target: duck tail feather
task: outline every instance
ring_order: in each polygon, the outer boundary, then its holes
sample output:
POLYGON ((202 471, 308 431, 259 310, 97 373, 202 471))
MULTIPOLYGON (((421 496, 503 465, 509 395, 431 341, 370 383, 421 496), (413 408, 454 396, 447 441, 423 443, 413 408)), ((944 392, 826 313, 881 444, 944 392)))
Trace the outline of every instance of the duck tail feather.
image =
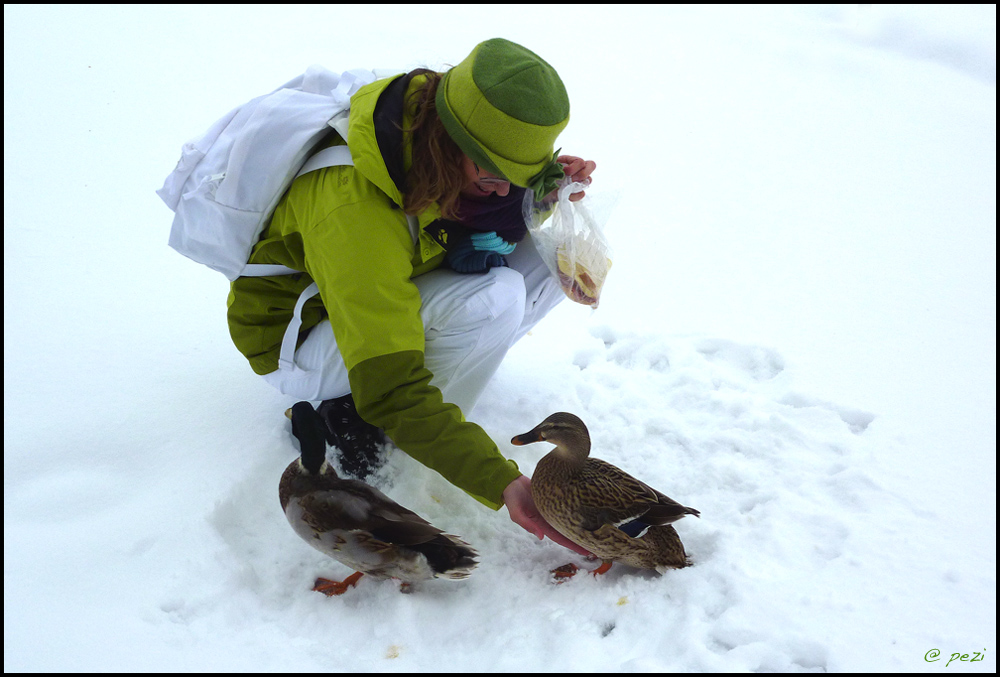
POLYGON ((467 578, 479 562, 475 559, 479 554, 466 543, 455 537, 446 534, 442 534, 429 541, 408 546, 424 555, 435 576, 454 580, 467 578))
POLYGON ((688 515, 700 516, 700 511, 677 503, 660 503, 650 508, 641 518, 653 525, 664 525, 673 523, 688 515))

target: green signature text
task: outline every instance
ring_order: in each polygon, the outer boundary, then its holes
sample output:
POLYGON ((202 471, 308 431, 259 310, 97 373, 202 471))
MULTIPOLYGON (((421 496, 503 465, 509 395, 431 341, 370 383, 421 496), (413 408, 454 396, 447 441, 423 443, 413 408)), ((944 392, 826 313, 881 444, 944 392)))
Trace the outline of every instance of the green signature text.
MULTIPOLYGON (((948 667, 953 661, 968 662, 979 662, 983 661, 986 653, 984 648, 983 652, 961 653, 952 653, 944 667, 948 667)), ((925 652, 924 659, 927 662, 935 662, 941 660, 941 651, 935 648, 925 652)))

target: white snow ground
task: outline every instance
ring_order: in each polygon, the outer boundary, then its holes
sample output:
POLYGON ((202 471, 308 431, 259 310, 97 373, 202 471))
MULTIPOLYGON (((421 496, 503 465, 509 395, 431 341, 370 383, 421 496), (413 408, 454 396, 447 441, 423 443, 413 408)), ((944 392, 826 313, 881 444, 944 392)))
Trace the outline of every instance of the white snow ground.
POLYGON ((995 6, 818 6, 785 8, 539 7, 124 7, 4 6, 4 671, 526 671, 996 671, 996 188, 995 6), (320 62, 329 68, 438 66, 459 62, 477 42, 496 35, 523 43, 557 66, 572 96, 573 117, 560 145, 599 163, 593 190, 623 189, 609 228, 616 260, 598 312, 566 303, 512 351, 473 416, 529 474, 547 446, 512 447, 506 442, 557 409, 575 412, 590 426, 599 455, 703 513, 677 527, 697 566, 660 577, 616 565, 608 575, 552 586, 546 571, 578 557, 548 541, 539 542, 397 451, 379 482, 392 497, 479 548, 482 565, 466 582, 431 581, 409 596, 372 579, 330 600, 309 590, 314 576, 350 573, 297 540, 278 508, 276 480, 296 450, 282 411, 291 403, 253 375, 227 337, 224 278, 181 257, 165 246, 171 215, 154 194, 188 140, 227 110, 320 62))

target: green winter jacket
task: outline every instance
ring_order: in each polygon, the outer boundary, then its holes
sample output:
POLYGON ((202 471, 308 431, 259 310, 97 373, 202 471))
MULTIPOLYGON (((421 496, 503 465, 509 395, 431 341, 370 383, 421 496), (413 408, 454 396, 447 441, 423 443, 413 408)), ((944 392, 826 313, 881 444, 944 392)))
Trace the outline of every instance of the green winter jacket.
MULTIPOLYGON (((281 264, 305 273, 261 278, 243 277, 233 281, 228 301, 228 322, 233 341, 259 375, 277 370, 281 341, 300 293, 315 280, 320 292, 304 305, 299 343, 318 322, 329 319, 347 370, 354 400, 361 418, 382 429, 399 448, 494 510, 502 506, 502 490, 520 474, 515 463, 503 457, 495 444, 478 425, 466 421, 458 407, 444 402, 424 364, 424 329, 420 315, 421 299, 412 278, 441 266, 446 251, 423 229, 441 216, 437 204, 419 215, 417 243, 401 207, 403 181, 410 162, 409 135, 400 131, 399 124, 409 125, 413 111, 403 109, 404 96, 423 83, 423 76, 411 74, 366 85, 352 97, 348 137, 354 166, 336 166, 310 172, 295 180, 276 208, 269 225, 251 254, 250 263, 281 264)), ((326 146, 344 142, 334 133, 326 146)))

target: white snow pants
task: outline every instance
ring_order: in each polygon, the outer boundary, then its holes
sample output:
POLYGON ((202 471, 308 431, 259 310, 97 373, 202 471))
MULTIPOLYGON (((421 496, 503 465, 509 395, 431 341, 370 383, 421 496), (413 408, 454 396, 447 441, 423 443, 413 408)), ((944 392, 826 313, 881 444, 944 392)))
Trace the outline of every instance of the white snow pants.
MULTIPOLYGON (((441 390, 445 401, 455 404, 468 416, 511 346, 523 336, 565 296, 539 256, 530 238, 526 237, 507 258, 509 268, 493 268, 485 274, 462 274, 443 268, 414 278, 422 299, 421 313, 425 334, 425 366, 434 374, 431 383, 441 390)), ((285 394, 301 400, 318 401, 340 397, 350 392, 347 370, 339 351, 328 319, 314 327, 294 355, 295 364, 291 369, 283 368, 262 376, 264 380, 285 394)))

